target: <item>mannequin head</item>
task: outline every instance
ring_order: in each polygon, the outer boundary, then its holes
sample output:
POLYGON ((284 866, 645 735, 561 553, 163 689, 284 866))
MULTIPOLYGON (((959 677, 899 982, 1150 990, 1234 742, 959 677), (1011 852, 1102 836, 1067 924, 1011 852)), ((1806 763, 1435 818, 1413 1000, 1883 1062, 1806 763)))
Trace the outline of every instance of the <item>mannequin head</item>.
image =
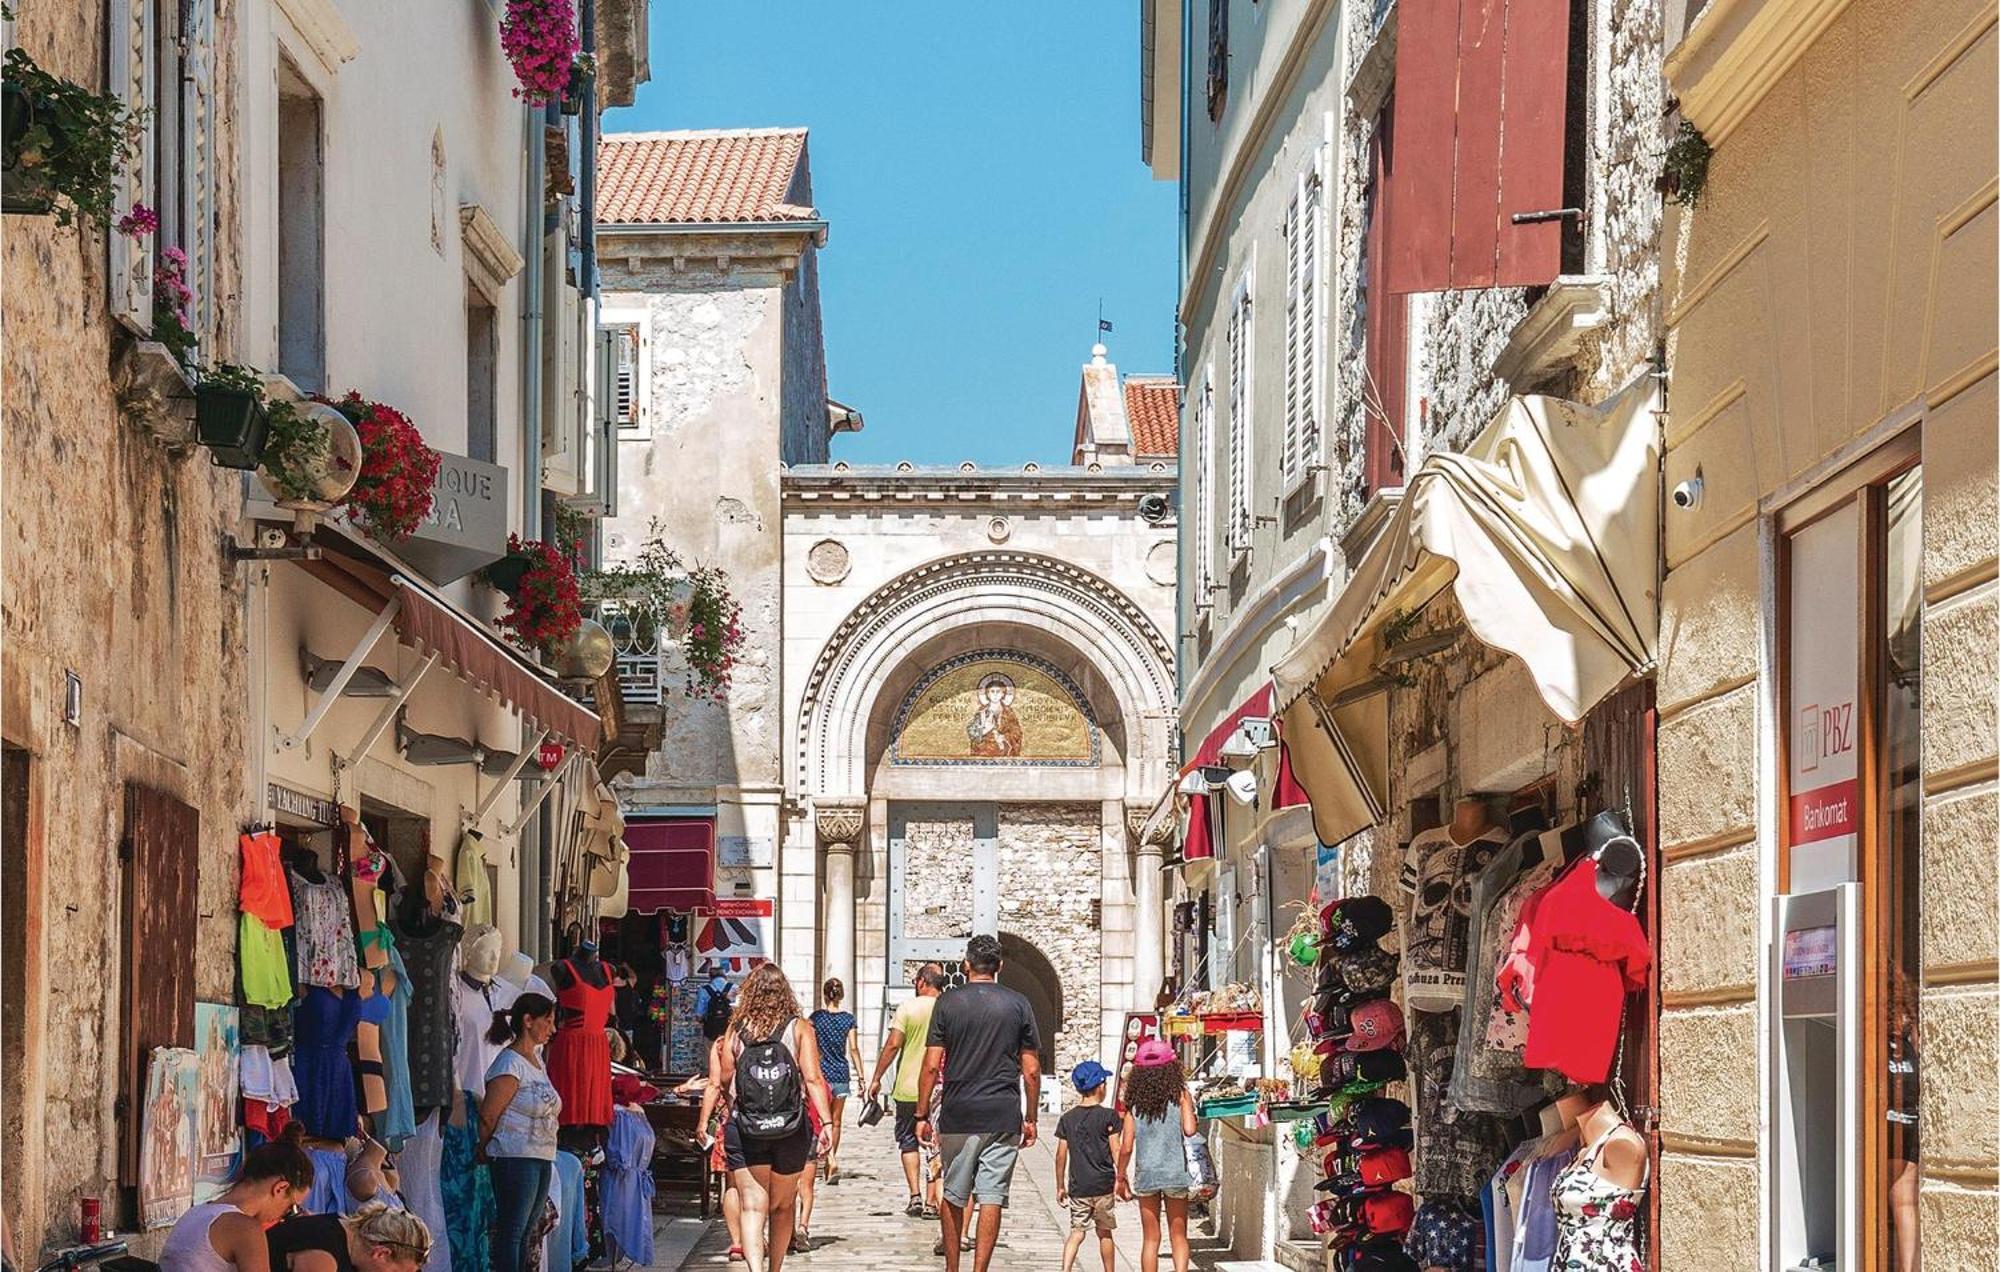
POLYGON ((498 974, 501 979, 517 988, 523 988, 534 973, 534 959, 524 951, 516 951, 503 959, 498 974))
POLYGON ((573 948, 573 958, 580 962, 594 962, 598 957, 599 947, 596 941, 585 938, 579 938, 573 948))
POLYGON ((462 968, 467 976, 482 983, 491 982, 500 967, 502 938, 498 929, 489 924, 479 924, 468 930, 461 944, 462 968))
POLYGON ((1491 827, 1492 821, 1489 808, 1485 800, 1477 795, 1465 795, 1455 801, 1450 829, 1453 837, 1462 841, 1475 837, 1491 827))

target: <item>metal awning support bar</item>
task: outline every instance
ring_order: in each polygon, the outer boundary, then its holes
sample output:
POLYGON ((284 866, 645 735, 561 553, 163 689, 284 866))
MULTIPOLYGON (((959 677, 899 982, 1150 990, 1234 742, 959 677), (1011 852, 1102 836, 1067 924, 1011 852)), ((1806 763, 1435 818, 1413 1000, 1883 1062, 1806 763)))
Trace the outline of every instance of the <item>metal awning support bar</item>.
POLYGON ((402 602, 399 597, 391 600, 374 619, 327 688, 294 734, 278 736, 276 743, 280 750, 292 750, 302 745, 311 736, 340 697, 346 686, 389 628, 400 608, 402 602))
MULTIPOLYGON (((470 817, 470 825, 479 826, 502 792, 510 788, 531 755, 537 753, 541 744, 548 736, 547 729, 538 729, 531 740, 518 751, 511 765, 481 801, 470 817)), ((536 798, 538 803, 542 795, 538 793, 536 798)))
MULTIPOLYGON (((560 783, 581 753, 572 749, 554 772, 545 780, 538 785, 533 798, 524 805, 516 822, 503 828, 501 832, 504 838, 516 835, 550 792, 560 783)), ((521 754, 525 755, 529 752, 525 749, 521 754)))
POLYGON ((385 706, 364 736, 349 754, 345 762, 350 765, 361 762, 386 731, 424 676, 439 660, 440 655, 432 651, 400 686, 396 695, 385 706))

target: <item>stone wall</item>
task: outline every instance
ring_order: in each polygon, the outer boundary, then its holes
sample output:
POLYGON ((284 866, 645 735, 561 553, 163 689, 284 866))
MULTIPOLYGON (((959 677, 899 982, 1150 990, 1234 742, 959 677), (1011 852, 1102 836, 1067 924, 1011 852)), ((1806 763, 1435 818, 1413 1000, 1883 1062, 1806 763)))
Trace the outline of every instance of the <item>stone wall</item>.
POLYGON ((1099 1053, 1100 914, 1100 805, 1003 804, 999 809, 1000 925, 1004 940, 1012 938, 1033 946, 1055 971, 1062 992, 1062 1025, 1051 1054, 1044 1040, 1043 1069, 1056 1075, 1099 1053))
POLYGON ((807 248, 783 290, 782 377, 780 396, 781 457, 785 464, 822 463, 828 458, 829 433, 827 372, 817 269, 817 249, 807 248))
MULTIPOLYGON (((9 476, 0 524, 7 581, 0 603, 0 710, 6 745, 25 753, 26 833, 5 843, 0 875, 6 879, 5 1070, 0 1156, 9 1163, 1 1196, 20 1257, 75 1240, 79 1196, 116 1196, 122 944, 119 853, 128 781, 163 789, 198 810, 198 915, 194 921, 197 996, 225 1003, 233 999, 237 826, 250 815, 245 774, 246 639, 241 574, 218 551, 238 507, 238 475, 212 467, 199 449, 172 449, 121 415, 111 377, 125 340, 106 315, 106 238, 95 228, 58 228, 49 217, 7 216, 0 314, 7 336, 0 354, 6 428, 0 431, 0 466, 9 476), (73 726, 62 719, 65 672, 82 680, 81 718, 73 726)), ((102 86, 103 8, 32 1, 15 5, 14 38, 46 69, 94 89, 102 86)), ((218 171, 217 283, 226 296, 235 278, 234 166, 224 160, 218 171)), ((218 82, 232 82, 235 5, 221 6, 218 82)), ((237 337, 226 305, 210 347, 230 352, 237 337)), ((234 154, 233 118, 223 97, 219 154, 234 154)), ((155 1239, 135 1243, 134 1254, 155 1253, 155 1239)))

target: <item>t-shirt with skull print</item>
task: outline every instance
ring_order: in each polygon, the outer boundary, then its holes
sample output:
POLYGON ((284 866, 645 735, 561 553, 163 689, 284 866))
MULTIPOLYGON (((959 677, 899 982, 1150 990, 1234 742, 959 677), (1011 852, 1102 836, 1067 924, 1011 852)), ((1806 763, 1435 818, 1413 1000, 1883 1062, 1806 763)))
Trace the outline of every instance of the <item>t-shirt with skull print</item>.
POLYGON ((1494 826, 1464 845, 1454 840, 1446 826, 1415 835, 1405 850, 1400 883, 1411 896, 1405 919, 1402 965, 1407 1009, 1419 1012, 1456 1011, 1463 1003, 1468 962, 1469 922, 1473 885, 1480 871, 1509 842, 1506 829, 1494 826))

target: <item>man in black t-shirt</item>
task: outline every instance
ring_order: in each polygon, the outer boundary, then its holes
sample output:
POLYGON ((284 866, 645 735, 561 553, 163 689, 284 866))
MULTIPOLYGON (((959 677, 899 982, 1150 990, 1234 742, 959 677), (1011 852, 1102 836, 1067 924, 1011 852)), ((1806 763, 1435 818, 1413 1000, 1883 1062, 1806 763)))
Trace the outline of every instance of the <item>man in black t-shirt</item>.
POLYGON ((981 934, 968 941, 965 965, 967 983, 942 995, 932 1013, 916 1111, 919 1137, 939 1143, 944 1163, 943 1250, 947 1272, 958 1272, 961 1239, 970 1205, 976 1200, 980 1207, 974 1264, 975 1272, 987 1272, 1020 1149, 1035 1144, 1040 1042, 1028 1000, 996 983, 1002 960, 998 939, 981 934), (942 1124, 932 1127, 930 1115, 942 1070, 942 1124))

